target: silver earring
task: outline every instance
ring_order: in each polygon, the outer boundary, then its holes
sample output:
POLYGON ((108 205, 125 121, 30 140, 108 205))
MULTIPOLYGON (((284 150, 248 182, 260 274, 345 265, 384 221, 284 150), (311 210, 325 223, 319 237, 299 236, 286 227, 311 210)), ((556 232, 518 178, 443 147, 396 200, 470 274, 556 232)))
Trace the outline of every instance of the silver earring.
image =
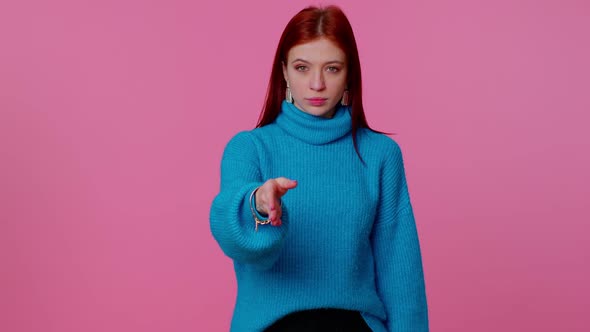
POLYGON ((289 85, 287 84, 286 92, 286 96, 285 99, 287 102, 292 104, 293 103, 293 99, 290 89, 289 85))
POLYGON ((341 105, 346 106, 348 106, 349 102, 349 91, 347 90, 346 89, 343 93, 342 99, 341 101, 341 105))

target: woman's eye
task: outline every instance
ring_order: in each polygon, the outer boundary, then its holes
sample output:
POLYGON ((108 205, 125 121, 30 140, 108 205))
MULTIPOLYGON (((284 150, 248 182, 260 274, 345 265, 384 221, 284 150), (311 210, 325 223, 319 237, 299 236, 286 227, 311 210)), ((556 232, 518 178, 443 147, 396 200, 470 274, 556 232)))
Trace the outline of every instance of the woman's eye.
POLYGON ((304 71, 308 68, 307 67, 302 65, 297 65, 299 66, 295 66, 295 69, 298 71, 304 71))
POLYGON ((334 72, 334 73, 339 71, 339 68, 334 66, 331 66, 326 69, 330 72, 334 72))

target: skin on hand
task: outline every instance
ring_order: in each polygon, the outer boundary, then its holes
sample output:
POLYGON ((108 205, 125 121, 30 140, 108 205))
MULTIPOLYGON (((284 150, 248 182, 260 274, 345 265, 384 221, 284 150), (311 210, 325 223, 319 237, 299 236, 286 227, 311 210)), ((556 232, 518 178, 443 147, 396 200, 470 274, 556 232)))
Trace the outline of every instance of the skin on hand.
POLYGON ((286 194, 287 191, 296 187, 297 185, 297 181, 282 177, 267 180, 257 191, 255 195, 256 199, 256 210, 262 214, 267 214, 272 226, 280 226, 282 222, 281 217, 282 217, 282 213, 280 201, 282 196, 286 194))

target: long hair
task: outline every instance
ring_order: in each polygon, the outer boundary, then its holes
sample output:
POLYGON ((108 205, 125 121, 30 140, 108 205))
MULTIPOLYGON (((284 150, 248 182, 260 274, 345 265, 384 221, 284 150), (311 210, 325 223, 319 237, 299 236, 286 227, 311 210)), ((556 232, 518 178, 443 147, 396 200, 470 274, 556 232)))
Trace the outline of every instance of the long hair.
POLYGON ((289 21, 280 38, 272 66, 271 74, 264 105, 256 127, 261 127, 272 123, 280 113, 282 101, 285 99, 286 83, 283 76, 282 63, 286 63, 289 50, 294 46, 312 41, 321 37, 327 38, 334 43, 345 53, 348 65, 347 72, 347 85, 349 93, 349 105, 351 105, 352 131, 353 144, 358 156, 362 159, 357 146, 356 135, 358 128, 366 128, 375 131, 369 127, 365 116, 362 101, 362 84, 360 63, 357 46, 351 25, 347 18, 338 6, 318 7, 310 6, 302 10, 289 21))

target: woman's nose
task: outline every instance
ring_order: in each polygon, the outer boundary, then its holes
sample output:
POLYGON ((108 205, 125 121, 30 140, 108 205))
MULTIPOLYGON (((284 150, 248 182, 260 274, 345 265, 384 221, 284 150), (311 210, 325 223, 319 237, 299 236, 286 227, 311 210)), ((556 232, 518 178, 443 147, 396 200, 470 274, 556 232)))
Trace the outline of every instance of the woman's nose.
POLYGON ((313 74, 313 75, 311 79, 310 86, 311 89, 316 91, 320 91, 324 89, 325 87, 325 83, 323 73, 322 71, 318 71, 313 74))

